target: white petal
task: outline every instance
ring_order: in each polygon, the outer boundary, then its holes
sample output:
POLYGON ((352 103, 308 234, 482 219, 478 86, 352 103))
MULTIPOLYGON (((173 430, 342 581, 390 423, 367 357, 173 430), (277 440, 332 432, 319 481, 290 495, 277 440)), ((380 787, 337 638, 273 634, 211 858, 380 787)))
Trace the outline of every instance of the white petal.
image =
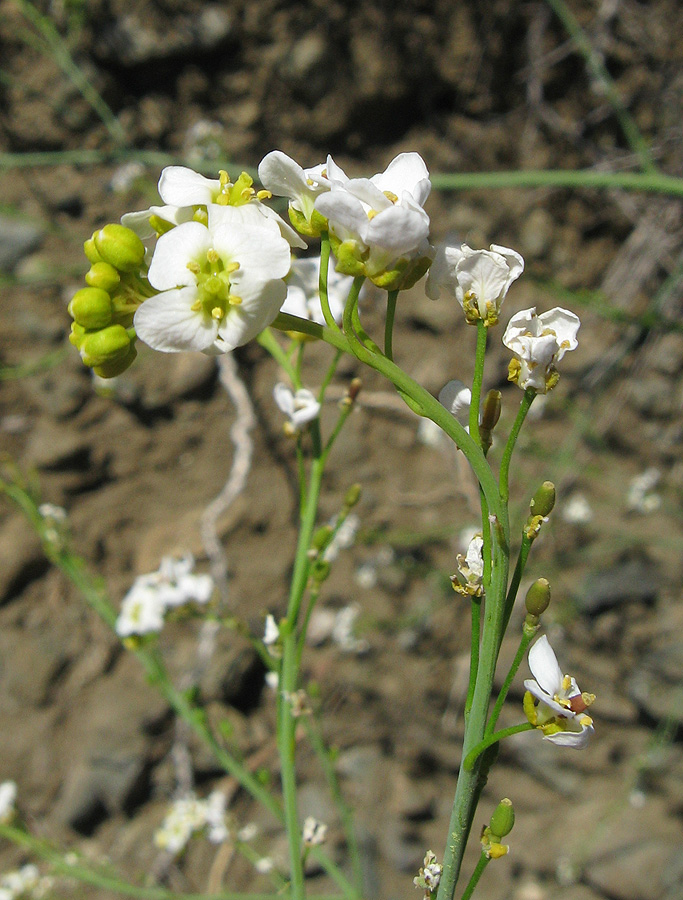
POLYGON ((331 183, 332 186, 337 185, 343 185, 350 180, 343 169, 335 163, 332 157, 328 154, 324 169, 327 178, 331 183))
POLYGON ((534 677, 544 691, 551 696, 560 691, 562 686, 563 674, 559 666, 556 656, 549 643, 547 636, 544 635, 536 641, 529 651, 528 658, 529 667, 534 677))
POLYGON ((388 208, 394 204, 370 179, 364 178, 349 179, 344 185, 344 190, 348 192, 370 208, 379 211, 388 208))
POLYGON ((509 268, 502 257, 489 251, 472 251, 466 244, 463 248, 463 257, 457 265, 457 279, 464 293, 472 291, 479 302, 480 310, 484 314, 485 310, 480 307, 488 301, 495 303, 507 290, 509 268))
POLYGON ((146 300, 136 311, 133 324, 138 337, 152 348, 164 352, 176 352, 190 350, 203 351, 212 344, 216 337, 218 330, 217 322, 201 312, 193 312, 191 308, 196 298, 196 290, 193 286, 166 291, 146 300))
POLYGON ((471 401, 471 392, 462 381, 455 379, 448 382, 440 392, 438 396, 439 402, 464 426, 469 425, 469 413, 471 401))
POLYGON ((544 739, 560 746, 571 747, 575 749, 584 749, 595 730, 593 725, 580 724, 581 731, 563 731, 548 735, 544 735, 544 739))
POLYGON ((524 688, 528 691, 546 707, 550 708, 555 715, 565 718, 574 718, 574 713, 561 705, 533 679, 526 679, 524 682, 524 688))
POLYGON ((354 238, 362 241, 361 233, 366 227, 368 223, 367 216, 360 201, 343 190, 333 190, 316 198, 315 208, 330 221, 332 228, 336 231, 342 230, 338 235, 341 239, 354 238))
POLYGON ((250 303, 245 302, 239 306, 230 307, 224 320, 219 327, 217 338, 214 344, 215 350, 220 353, 228 352, 250 341, 255 337, 274 320, 278 313, 286 295, 286 286, 283 280, 269 281, 262 287, 259 295, 250 297, 250 303))
POLYGON ((216 179, 209 179, 187 167, 177 166, 170 166, 163 169, 159 181, 158 190, 164 203, 180 207, 199 205, 208 205, 212 203, 216 194, 220 188, 220 181, 216 179))
POLYGON ((443 290, 452 297, 456 297, 456 266, 463 256, 461 246, 453 246, 442 243, 437 246, 435 256, 429 271, 425 291, 430 299, 438 300, 443 290))
POLYGON ((211 236, 207 227, 197 222, 187 222, 162 235, 157 242, 148 275, 149 283, 158 290, 162 291, 182 286, 196 285, 196 277, 187 267, 188 262, 206 258, 206 254, 211 247, 211 236))
POLYGON ((534 307, 519 312, 512 316, 504 333, 502 340, 504 345, 515 352, 520 337, 526 334, 538 335, 538 318, 536 315, 536 308, 534 307))
POLYGON ((509 248, 498 245, 492 244, 490 250, 502 256, 505 260, 509 268, 509 273, 508 286, 520 276, 524 270, 524 259, 519 253, 509 248))
POLYGON ((418 213, 405 207, 393 206, 379 213, 369 222, 365 230, 364 241, 369 246, 378 246, 392 251, 396 257, 416 251, 429 235, 429 218, 424 212, 418 213))
POLYGON ((567 351, 575 349, 578 345, 576 336, 580 326, 580 318, 570 311, 559 307, 542 314, 538 317, 543 329, 549 328, 555 332, 559 349, 555 360, 560 361, 567 351))
POLYGON ((311 185, 308 182, 307 174, 299 164, 281 151, 276 150, 266 155, 259 165, 258 170, 259 179, 265 188, 277 196, 284 196, 293 201, 298 201, 306 194, 316 193, 320 190, 325 190, 327 186, 311 185))
MULTIPOLYGON (((268 227, 249 225, 238 227, 231 225, 221 225, 213 232, 213 246, 224 260, 239 262, 240 267, 231 277, 231 283, 234 287, 234 293, 243 299, 241 310, 249 310, 253 300, 258 304, 262 289, 267 282, 284 278, 288 274, 291 264, 290 247, 277 230, 273 231, 268 227)), ((281 293, 281 303, 286 295, 286 287, 282 282, 281 293)), ((263 219, 264 226, 271 225, 267 220, 263 219)))
POLYGON ((428 170, 421 156, 414 151, 400 154, 391 161, 384 172, 379 175, 373 176, 372 181, 381 191, 390 191, 400 197, 404 191, 408 191, 422 207, 431 190, 428 170))
POLYGON ((277 382, 273 390, 273 395, 277 406, 286 416, 291 417, 294 411, 294 395, 291 389, 285 383, 277 382))

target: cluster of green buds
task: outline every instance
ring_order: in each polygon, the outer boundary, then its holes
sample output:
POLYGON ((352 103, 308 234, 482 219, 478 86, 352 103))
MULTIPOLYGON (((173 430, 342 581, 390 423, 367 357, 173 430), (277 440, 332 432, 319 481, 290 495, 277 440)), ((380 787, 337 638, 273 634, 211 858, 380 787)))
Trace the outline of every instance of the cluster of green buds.
POLYGON ((410 256, 402 256, 392 262, 390 266, 376 272, 372 258, 372 251, 357 240, 349 239, 342 241, 330 232, 330 242, 336 261, 336 271, 355 277, 362 276, 366 277, 379 288, 386 291, 407 290, 414 286, 427 272, 432 262, 430 255, 410 256))
POLYGON ((136 357, 135 334, 132 325, 135 312, 140 304, 155 293, 146 279, 145 248, 140 238, 131 229, 112 223, 95 232, 84 244, 85 255, 92 266, 84 278, 87 286, 77 291, 68 305, 68 311, 73 320, 69 340, 79 351, 85 365, 91 367, 99 377, 110 378, 120 374, 130 366, 136 357))
POLYGON ((483 852, 488 859, 500 858, 509 852, 509 846, 502 843, 503 838, 511 832, 515 821, 515 815, 512 803, 508 798, 503 798, 491 817, 489 825, 482 830, 481 841, 483 852))
POLYGON ((341 509, 334 526, 327 524, 322 526, 314 533, 308 555, 311 562, 311 572, 310 576, 313 582, 319 586, 329 577, 331 566, 329 557, 334 555, 332 549, 335 539, 354 506, 358 503, 361 497, 361 485, 355 482, 346 492, 341 509))

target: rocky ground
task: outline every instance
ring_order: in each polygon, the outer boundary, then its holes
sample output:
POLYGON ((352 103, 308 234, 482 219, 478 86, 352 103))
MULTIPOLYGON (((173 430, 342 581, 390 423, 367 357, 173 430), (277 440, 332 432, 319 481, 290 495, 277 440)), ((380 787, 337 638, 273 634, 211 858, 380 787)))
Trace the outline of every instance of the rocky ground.
MULTIPOLYGON (((319 3, 96 0, 42 4, 1 0, 0 149, 4 155, 66 150, 82 155, 5 168, 0 190, 1 349, 0 444, 6 457, 39 477, 42 498, 68 509, 74 547, 104 579, 115 602, 166 553, 189 549, 205 570, 209 553, 200 531, 205 511, 231 474, 234 409, 220 369, 208 357, 164 357, 145 351, 112 393, 100 394, 66 341, 66 304, 86 268, 80 245, 95 227, 152 202, 161 164, 183 160, 238 171, 277 146, 309 165, 331 152, 350 172, 378 172, 401 150, 418 150, 433 172, 562 167, 633 170, 639 162, 607 97, 547 4, 496 2, 319 3)), ((682 895, 683 719, 682 493, 683 379, 683 206, 668 196, 541 188, 433 194, 428 205, 436 238, 452 232, 477 247, 500 242, 524 253, 528 270, 510 293, 506 310, 566 305, 583 316, 579 350, 567 357, 561 383, 529 424, 519 444, 514 513, 522 517, 530 489, 547 477, 558 484, 559 508, 533 552, 529 575, 548 577, 554 587, 549 632, 564 666, 595 694, 596 738, 585 753, 563 752, 526 734, 506 742, 485 794, 481 823, 501 796, 511 796, 518 812, 510 856, 490 867, 479 888, 483 900, 675 900, 682 895)), ((446 583, 467 529, 476 524, 476 493, 458 458, 426 435, 379 378, 365 377, 361 400, 332 458, 320 518, 334 515, 350 482, 364 483, 358 540, 336 563, 320 603, 327 612, 359 605, 355 634, 367 644, 360 653, 332 642, 324 616, 305 658, 305 679, 318 683, 324 736, 339 751, 336 765, 345 795, 357 813, 369 897, 408 897, 425 848, 441 854, 457 772, 469 616, 446 583)), ((249 863, 199 841, 173 865, 151 843, 178 783, 229 791, 236 823, 256 823, 255 853, 282 860, 282 836, 271 821, 221 776, 214 761, 176 723, 137 665, 64 578, 46 564, 39 543, 17 509, 0 504, 0 778, 17 780, 21 810, 37 834, 114 865, 135 881, 151 872, 175 890, 271 889, 249 863)), ((254 344, 234 354, 256 412, 255 453, 245 493, 217 522, 228 563, 230 608, 259 634, 266 611, 283 611, 294 538, 294 458, 271 397, 278 367, 254 344)), ((662 172, 682 171, 681 11, 675 0, 590 2, 570 2, 662 172)), ((278 776, 272 733, 274 701, 249 643, 226 630, 200 668, 198 689, 212 719, 231 722, 233 743, 249 764, 278 776)), ((435 394, 451 377, 469 378, 474 341, 458 307, 427 300, 420 285, 400 299, 395 347, 399 362, 435 394)), ((339 824, 314 755, 301 741, 302 809, 330 822, 340 859, 345 859, 339 824)), ((163 648, 178 684, 197 666, 200 625, 185 622, 164 631, 163 648)), ((512 421, 519 389, 505 383, 506 358, 493 338, 485 386, 504 390, 503 428, 512 421)), ((329 356, 325 347, 310 348, 305 381, 317 384, 329 356)), ((358 369, 350 359, 341 364, 336 397, 358 369)), ((107 899, 104 889, 67 887, 72 896, 107 899)), ((21 851, 4 846, 3 870, 23 862, 21 851)), ((381 323, 381 307, 367 300, 370 330, 381 323)), ((505 722, 519 721, 518 683, 505 722)), ((312 890, 332 888, 313 872, 312 890)))

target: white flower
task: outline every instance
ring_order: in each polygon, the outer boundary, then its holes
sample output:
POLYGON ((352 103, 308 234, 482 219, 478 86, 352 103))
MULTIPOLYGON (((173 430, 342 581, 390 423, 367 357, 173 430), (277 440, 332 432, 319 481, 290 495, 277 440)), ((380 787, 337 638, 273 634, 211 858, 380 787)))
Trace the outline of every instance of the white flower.
POLYGON ((266 615, 264 635, 262 639, 264 644, 268 646, 275 644, 279 640, 280 634, 279 627, 278 627, 272 614, 266 615))
POLYGON ((508 379, 515 382, 524 390, 531 388, 543 395, 556 384, 559 378, 556 367, 566 352, 574 349, 579 345, 576 336, 580 326, 580 320, 575 314, 562 308, 556 308, 537 316, 535 307, 518 313, 511 318, 503 337, 503 344, 513 352, 515 358, 510 362, 508 379))
POLYGON ((360 654, 366 653, 371 648, 367 640, 356 638, 354 634, 355 623, 361 611, 360 605, 354 603, 343 608, 336 613, 331 635, 332 639, 344 652, 360 654))
POLYGON ((148 274, 150 284, 161 292, 145 301, 135 313, 134 324, 138 337, 153 348, 165 352, 196 350, 211 354, 227 352, 249 341, 274 320, 286 295, 284 279, 290 267, 290 248, 275 225, 265 218, 245 223, 245 215, 252 219, 253 215, 234 207, 213 206, 209 208, 208 226, 195 222, 186 222, 159 237, 148 274))
POLYGON ((204 827, 206 820, 204 803, 191 795, 174 801, 161 826, 154 834, 154 845, 176 856, 183 850, 194 833, 204 827))
POLYGON ((242 173, 235 183, 230 182, 226 171, 220 171, 218 179, 210 179, 186 167, 171 166, 163 169, 158 184, 158 191, 165 206, 153 206, 146 210, 125 214, 122 218, 122 224, 132 229, 144 240, 165 232, 171 227, 194 220, 205 223, 208 209, 212 206, 229 206, 234 209, 249 210, 248 215, 257 219, 266 219, 277 225, 281 234, 291 246, 305 249, 306 245, 292 228, 272 209, 261 202, 262 197, 252 188, 253 180, 246 173, 242 173))
POLYGON ((337 517, 333 517, 329 522, 329 526, 336 530, 332 539, 325 549, 323 556, 323 560, 330 563, 336 560, 341 550, 350 548, 353 544, 360 525, 360 518, 354 513, 348 513, 337 529, 337 517))
POLYGON ((278 407, 288 418, 285 428, 290 434, 298 433, 307 424, 318 416, 320 411, 320 405, 310 390, 302 388, 294 392, 284 383, 279 382, 275 385, 273 393, 275 401, 278 407))
POLYGON ((457 554, 458 573, 451 579, 454 589, 461 594, 468 596, 481 596, 483 592, 483 573, 484 569, 483 558, 483 539, 481 534, 475 534, 470 541, 465 556, 457 554))
POLYGON ((225 794, 220 791, 213 791, 207 798, 204 804, 204 816, 207 829, 207 835, 210 842, 215 843, 221 843, 229 838, 229 831, 226 821, 226 799, 225 794))
MULTIPOLYGON (((294 261, 287 279, 287 295, 280 312, 286 313, 324 325, 326 325, 319 297, 319 283, 320 257, 306 257, 294 261)), ((346 301, 353 281, 351 277, 338 273, 331 265, 328 270, 328 282, 327 287, 330 310, 336 322, 341 322, 346 301)))
MULTIPOLYGON (((342 244, 348 242, 349 253, 363 269, 364 274, 372 279, 381 276, 402 260, 407 261, 419 257, 429 257, 431 249, 428 243, 429 218, 422 207, 430 192, 429 172, 418 153, 401 153, 391 162, 385 171, 370 178, 347 179, 340 167, 332 167, 328 158, 328 171, 332 184, 332 190, 317 197, 314 208, 329 220, 329 232, 342 244)), ((343 271, 345 264, 339 249, 335 249, 339 268, 343 271)), ((359 274, 358 270, 348 274, 359 274)))
POLYGON ((8 780, 0 783, 0 824, 6 824, 12 820, 15 812, 15 804, 17 793, 17 787, 14 781, 8 780))
POLYGON ((290 217, 297 225, 302 232, 312 235, 321 233, 318 226, 325 223, 314 221, 314 209, 316 198, 321 194, 330 190, 332 185, 328 175, 329 167, 336 168, 329 157, 327 163, 304 169, 292 159, 281 151, 276 150, 267 154, 258 166, 259 179, 266 189, 275 195, 289 198, 290 217))
POLYGON ((41 900, 47 896, 54 886, 54 879, 48 876, 41 876, 37 867, 32 864, 27 864, 18 869, 4 873, 0 878, 0 900, 41 900))
POLYGON ((435 854, 431 850, 426 853, 423 862, 423 866, 420 868, 419 873, 413 880, 415 887, 423 889, 424 891, 425 900, 429 900, 432 894, 437 890, 443 871, 443 866, 437 862, 435 854))
POLYGON ((463 308, 468 322, 475 324, 480 318, 488 326, 496 324, 501 307, 510 286, 524 271, 524 260, 515 250, 492 244, 489 250, 474 250, 464 243, 459 247, 441 244, 437 249, 435 258, 430 269, 426 285, 426 293, 432 299, 438 299, 443 291, 456 298, 463 308))
POLYGON ((453 415, 456 420, 468 430, 469 426, 469 417, 471 401, 471 392, 462 381, 455 379, 448 382, 440 392, 438 396, 439 402, 453 415))
POLYGON ((302 831, 302 838, 305 846, 315 846, 323 844, 326 839, 328 829, 327 825, 317 820, 312 816, 308 816, 304 821, 302 831))
POLYGON ((273 871, 274 867, 274 863, 272 859, 268 857, 260 857, 254 864, 256 871, 260 874, 268 874, 273 871))
POLYGON ((525 680, 524 685, 528 693, 525 697, 525 711, 531 723, 543 731, 545 739, 559 745, 583 749, 594 731, 592 718, 584 712, 595 699, 594 695, 581 692, 574 678, 563 674, 547 638, 544 634, 532 647, 527 658, 534 679, 525 680), (529 696, 541 702, 536 707, 532 700, 526 700, 529 696))
POLYGON ((142 635, 161 632, 164 621, 165 606, 163 600, 155 588, 136 581, 124 598, 119 615, 116 621, 115 628, 118 635, 123 638, 135 635, 142 635))
POLYGON ((212 577, 207 574, 191 574, 194 567, 194 559, 190 553, 181 558, 163 557, 158 571, 141 577, 141 581, 150 588, 156 589, 166 609, 192 603, 204 604, 208 602, 213 592, 214 584, 212 577))

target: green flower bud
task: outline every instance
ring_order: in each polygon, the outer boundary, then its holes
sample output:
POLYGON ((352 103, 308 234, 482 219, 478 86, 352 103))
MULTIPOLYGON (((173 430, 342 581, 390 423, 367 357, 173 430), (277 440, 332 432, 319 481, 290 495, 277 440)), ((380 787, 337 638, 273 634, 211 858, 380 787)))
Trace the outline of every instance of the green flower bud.
POLYGON ((338 272, 356 277, 365 275, 365 268, 364 263, 361 258, 361 250, 357 242, 353 240, 349 240, 340 242, 331 235, 331 242, 332 248, 337 259, 336 269, 338 272))
POLYGON ((360 500, 362 492, 362 488, 359 483, 355 483, 348 489, 344 498, 344 507, 351 510, 360 500))
POLYGON ((111 325, 98 331, 92 332, 86 335, 79 348, 84 364, 93 368, 100 367, 113 362, 123 360, 129 352, 131 340, 127 330, 120 325, 111 325))
POLYGON ((137 350, 134 342, 131 340, 127 354, 120 359, 114 359, 99 366, 93 367, 94 373, 102 378, 113 378, 121 374, 130 367, 137 355, 137 350))
POLYGON ((84 246, 84 252, 86 257, 91 264, 95 264, 102 261, 102 259, 95 245, 95 237, 98 232, 94 232, 91 238, 85 241, 84 246))
POLYGON ((319 584, 325 581, 329 576, 331 567, 329 562, 320 559, 314 566, 311 574, 314 581, 319 584))
POLYGON ((130 228, 110 222, 94 235, 95 246, 102 259, 121 271, 134 271, 142 266, 145 255, 145 248, 140 238, 130 228))
POLYGON ((510 833, 514 825, 515 819, 515 815, 512 803, 508 798, 504 798, 499 804, 492 816, 490 822, 491 835, 501 839, 510 833))
POLYGON ((555 485, 549 481, 545 481, 538 489, 534 495, 530 503, 530 511, 533 516, 539 516, 544 517, 548 516, 554 507, 556 498, 555 485))
POLYGON ((313 536, 311 544, 312 549, 319 553, 327 547, 332 537, 333 529, 328 525, 324 525, 317 530, 313 536))
POLYGON ((120 284, 120 276, 117 270, 107 262, 98 262, 93 264, 85 277, 85 281, 89 286, 109 292, 113 291, 120 284))
POLYGON ((298 232, 308 237, 319 237, 324 232, 328 230, 328 221, 323 215, 314 209, 311 215, 310 221, 306 219, 304 214, 290 206, 288 212, 291 224, 298 232))
POLYGON ((527 611, 531 616, 539 617, 546 611, 549 605, 551 597, 551 592, 549 582, 544 578, 538 578, 530 587, 526 594, 525 603, 527 611))
POLYGON ((71 326, 71 332, 69 336, 69 341, 78 349, 80 349, 81 344, 86 335, 86 330, 80 325, 74 321, 71 326))
POLYGON ((78 290, 68 305, 69 315, 80 325, 86 329, 101 329, 110 324, 112 316, 112 302, 108 293, 104 290, 97 287, 88 287, 78 290))

